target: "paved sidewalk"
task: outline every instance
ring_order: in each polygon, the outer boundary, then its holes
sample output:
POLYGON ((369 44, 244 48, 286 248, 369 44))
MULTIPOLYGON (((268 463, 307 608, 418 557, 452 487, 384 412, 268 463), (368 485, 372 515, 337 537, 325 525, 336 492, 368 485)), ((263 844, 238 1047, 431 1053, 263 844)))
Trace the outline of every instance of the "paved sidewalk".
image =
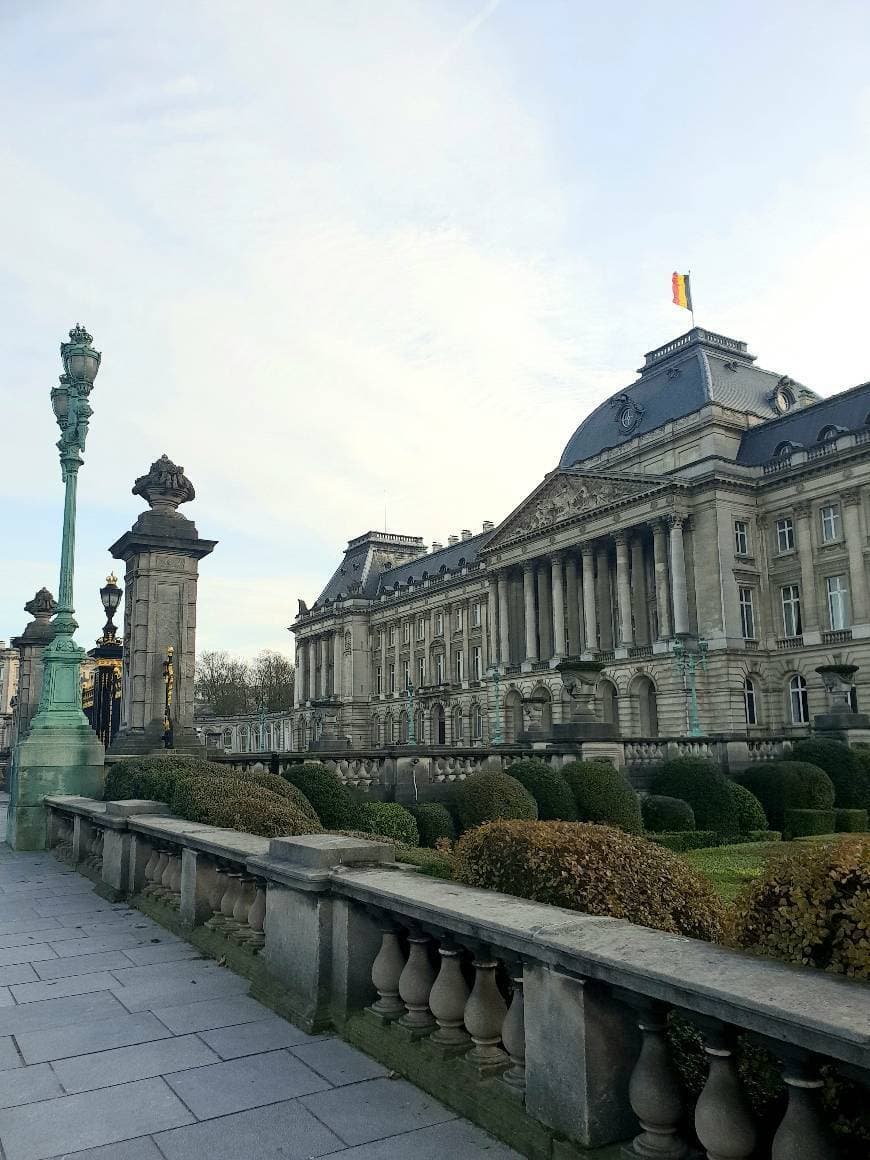
POLYGON ((296 1160, 335 1155, 347 1160, 518 1160, 518 1155, 403 1080, 391 1080, 379 1064, 333 1036, 308 1036, 246 995, 247 981, 218 966, 135 910, 100 900, 89 882, 46 854, 16 854, 0 843, 0 1154, 7 1160, 196 1160, 239 1160, 296 1160))

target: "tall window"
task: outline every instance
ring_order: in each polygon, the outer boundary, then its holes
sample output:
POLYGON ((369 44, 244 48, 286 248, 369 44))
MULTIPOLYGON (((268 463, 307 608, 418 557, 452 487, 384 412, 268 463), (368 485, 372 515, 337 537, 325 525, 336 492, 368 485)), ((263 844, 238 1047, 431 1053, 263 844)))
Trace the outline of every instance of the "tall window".
POLYGON ((438 653, 435 658, 435 662, 436 684, 440 685, 444 683, 444 653, 438 653))
POLYGON ((420 641, 424 640, 425 634, 425 617, 418 617, 417 622, 417 640, 420 641))
POLYGON ((223 747, 228 750, 232 749, 232 729, 225 729, 223 733, 223 747))
POLYGON ((417 657, 417 682, 418 688, 426 684, 425 676, 425 657, 417 657))
POLYGON ((383 691, 382 676, 382 670, 381 666, 377 666, 375 672, 375 683, 377 695, 381 695, 383 691))
POLYGON ((795 549, 795 537, 793 521, 790 517, 782 517, 776 521, 777 548, 779 553, 784 553, 795 549))
POLYGON ((831 630, 841 630, 849 627, 848 592, 845 575, 836 575, 827 578, 826 582, 829 617, 830 626, 831 630))
POLYGON ((746 522, 737 520, 734 524, 735 550, 737 555, 749 555, 748 526, 746 522))
POLYGON ((390 625, 388 631, 388 647, 394 647, 396 642, 396 629, 395 625, 390 625))
POLYGON ((388 667, 388 692, 392 694, 396 692, 396 669, 394 663, 390 663, 388 667))
POLYGON ((754 612, 753 591, 751 588, 742 586, 738 588, 739 595, 742 635, 746 638, 754 638, 756 634, 755 629, 756 629, 754 612))
POLYGON ((396 718, 390 718, 390 733, 391 741, 395 744, 398 740, 398 722, 396 718))
POLYGON ((409 644, 410 642, 411 628, 410 621, 405 620, 402 625, 403 644, 409 644))
POLYGON ((481 623, 481 603, 478 601, 474 601, 471 606, 471 623, 472 627, 480 627, 481 623))
POLYGON ((380 731, 378 718, 374 715, 371 720, 370 733, 370 742, 373 747, 377 747, 380 743, 380 731))
POLYGON ((439 636, 443 635, 444 629, 444 619, 443 612, 439 611, 435 615, 435 635, 439 636))
POLYGON ((784 585, 781 589, 782 614, 784 635, 788 637, 796 637, 801 635, 802 629, 799 588, 797 584, 784 585))
POLYGON ((407 690, 410 684, 410 664, 409 660, 404 660, 402 663, 402 690, 403 692, 407 690))
POLYGON ((375 646, 377 649, 381 649, 383 642, 383 630, 378 629, 376 633, 375 640, 375 646))
POLYGON ((789 680, 789 696, 791 721, 795 724, 803 724, 809 722, 809 713, 806 681, 800 674, 796 674, 789 680))
POLYGON ((473 740, 480 740, 482 737, 482 712, 479 704, 475 703, 472 707, 471 712, 471 735, 473 740))
POLYGON ((471 678, 478 681, 482 679, 482 651, 480 646, 473 646, 471 652, 471 678))
POLYGON ((453 715, 453 744, 461 744, 464 739, 464 720, 461 707, 457 705, 453 715))
POLYGON ((841 539, 841 520, 840 505, 836 503, 822 507, 820 511, 822 542, 829 543, 841 539))
POLYGON ((454 613, 454 631, 461 631, 463 627, 463 607, 460 605, 455 608, 454 613))
POLYGON ((751 677, 746 677, 743 683, 743 692, 745 716, 747 725, 756 725, 758 721, 757 711, 756 694, 754 683, 751 677))
POLYGON ((464 680, 464 654, 460 651, 455 654, 455 667, 456 681, 460 683, 464 680))

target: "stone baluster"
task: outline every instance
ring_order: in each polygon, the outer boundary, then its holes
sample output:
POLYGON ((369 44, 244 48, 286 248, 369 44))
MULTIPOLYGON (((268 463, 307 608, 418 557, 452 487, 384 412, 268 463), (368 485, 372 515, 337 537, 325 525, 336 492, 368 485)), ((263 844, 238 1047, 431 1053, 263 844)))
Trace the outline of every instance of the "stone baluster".
POLYGON ((153 876, 149 886, 142 892, 150 897, 157 897, 162 885, 162 878, 168 864, 169 858, 168 852, 165 850, 160 850, 158 860, 153 871, 153 876))
POLYGON ((481 948, 481 952, 474 959, 475 976, 474 985, 465 1008, 464 1020, 466 1028, 475 1045, 467 1056, 483 1074, 503 1070, 509 1063, 508 1055, 499 1047, 502 1028, 507 1012, 507 1005, 499 990, 495 977, 497 962, 486 953, 489 948, 481 948))
POLYGON ((235 942, 240 943, 244 942, 250 932, 249 919, 250 911, 254 904, 256 893, 256 885, 254 879, 245 875, 242 879, 240 892, 233 911, 233 928, 229 933, 229 937, 235 942))
POLYGON ((437 974, 429 957, 429 936, 416 930, 408 935, 409 955, 398 981, 399 995, 407 1008, 407 1014, 399 1019, 399 1024, 417 1036, 428 1034, 437 1025, 429 1007, 429 998, 437 974))
POLYGON ((247 947, 256 953, 265 946, 265 932, 264 927, 266 908, 266 885, 264 881, 258 879, 255 884, 256 888, 254 900, 248 915, 248 922, 249 932, 245 941, 247 947))
POLYGON ((796 1056, 785 1060, 783 1078, 789 1095, 785 1114, 772 1142, 771 1160, 837 1160, 839 1152, 824 1122, 818 1097, 824 1081, 819 1077, 816 1063, 811 1058, 796 1056))
POLYGON ((439 1027, 431 1035, 430 1042, 437 1044, 440 1050, 447 1054, 462 1054, 472 1045, 470 1038, 464 1027, 464 1014, 469 995, 469 989, 462 972, 459 947, 446 940, 441 942, 439 949, 441 965, 429 996, 429 1007, 439 1027))
POLYGON ((212 909, 212 916, 202 925, 211 930, 218 930, 223 920, 223 900, 233 883, 229 877, 226 866, 219 864, 215 871, 213 887, 209 897, 209 902, 212 909))
POLYGON ((659 1003, 651 1003, 640 1008, 638 1026, 642 1034, 641 1048, 629 1082, 629 1102, 643 1129, 631 1145, 638 1156, 667 1160, 683 1160, 690 1153, 679 1132, 679 1125, 684 1111, 679 1082, 670 1060, 666 1038, 666 1009, 659 1003))
POLYGON ((233 913, 240 889, 241 873, 234 871, 227 871, 226 876, 227 880, 227 886, 221 899, 220 911, 216 914, 211 922, 207 924, 214 930, 224 933, 228 923, 232 922, 233 913))
POLYGON ((503 1078, 509 1086, 520 1091, 525 1090, 525 1034, 524 1011, 523 972, 522 964, 517 964, 512 976, 513 991, 510 1005, 502 1029, 502 1042, 510 1058, 512 1066, 506 1071, 503 1078))
POLYGON ((105 831, 99 830, 95 837, 95 870, 102 871, 103 855, 105 836, 105 831))
POLYGON ((751 1160, 757 1143, 757 1134, 750 1106, 742 1088, 733 1057, 731 1033, 728 1028, 719 1023, 702 1026, 704 1034, 704 1048, 709 1064, 707 1080, 697 1102, 695 1112, 695 1127, 698 1138, 705 1149, 708 1160, 751 1160))
POLYGON ((174 872, 173 856, 171 851, 167 851, 165 864, 158 884, 154 892, 154 897, 158 900, 162 902, 171 894, 171 883, 174 872))
POLYGON ((180 909, 181 893, 182 861, 180 852, 171 858, 171 863, 172 869, 169 887, 169 895, 167 900, 174 909, 180 909))
POLYGON ((400 1018, 406 1014, 405 1006, 399 996, 399 980, 405 966, 405 957, 402 950, 397 929, 390 923, 382 927, 382 939, 381 946, 372 966, 371 979, 379 997, 368 1010, 382 1021, 389 1022, 400 1018))
POLYGON ((147 894, 155 879, 156 868, 159 861, 160 854, 156 847, 152 846, 150 850, 150 854, 144 868, 143 874, 144 884, 142 893, 147 894))

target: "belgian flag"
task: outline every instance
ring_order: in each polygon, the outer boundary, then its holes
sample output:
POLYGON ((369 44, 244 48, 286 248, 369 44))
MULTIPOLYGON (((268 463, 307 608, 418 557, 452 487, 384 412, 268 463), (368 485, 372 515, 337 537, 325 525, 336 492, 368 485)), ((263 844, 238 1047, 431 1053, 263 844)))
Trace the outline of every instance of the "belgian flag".
POLYGON ((673 303, 692 312, 693 309, 690 286, 690 274, 681 274, 674 272, 672 276, 672 281, 673 303))

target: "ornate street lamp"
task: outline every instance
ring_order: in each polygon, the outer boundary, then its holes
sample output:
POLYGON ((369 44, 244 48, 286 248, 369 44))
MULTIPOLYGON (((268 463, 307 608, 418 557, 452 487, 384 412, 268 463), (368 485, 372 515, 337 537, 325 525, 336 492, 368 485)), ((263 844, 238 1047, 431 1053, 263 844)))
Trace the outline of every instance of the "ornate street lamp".
POLYGON ((101 636, 97 639, 95 647, 87 653, 96 663, 94 675, 92 700, 89 711, 85 705, 85 714, 89 715, 92 727, 107 749, 118 730, 120 718, 121 679, 123 647, 117 636, 117 628, 112 618, 120 603, 122 591, 117 582, 117 577, 112 573, 106 579, 106 583, 100 590, 101 601, 107 617, 101 636))
POLYGON ((682 676, 685 689, 688 695, 687 717, 688 721, 688 736, 696 737, 703 736, 699 720, 696 673, 698 669, 706 672, 707 662, 708 642, 701 638, 695 638, 687 635, 675 638, 673 646, 674 667, 677 673, 682 676))
POLYGON ((500 669, 498 665, 494 665, 489 670, 489 674, 494 694, 495 707, 494 716, 492 713, 491 741, 493 745, 501 745, 503 740, 502 733, 502 726, 500 700, 500 669))

